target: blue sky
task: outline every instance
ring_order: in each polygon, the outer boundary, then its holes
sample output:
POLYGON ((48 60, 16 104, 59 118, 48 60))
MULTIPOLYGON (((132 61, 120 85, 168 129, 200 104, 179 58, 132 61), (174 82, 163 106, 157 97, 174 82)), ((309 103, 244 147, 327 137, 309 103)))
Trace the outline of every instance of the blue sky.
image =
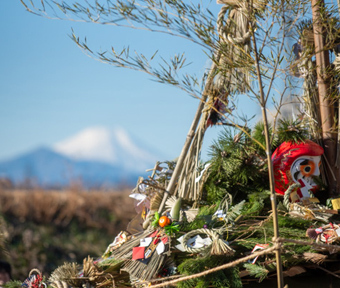
MULTIPOLYGON (((0 36, 1 40, 0 51, 0 136, 0 160, 9 158, 41 146, 50 146, 75 134, 81 130, 93 126, 102 126, 109 129, 120 126, 149 146, 159 150, 170 160, 179 155, 199 102, 178 89, 151 81, 150 77, 140 72, 114 67, 94 60, 86 56, 70 39, 71 27, 81 37, 86 37, 90 45, 106 50, 113 46, 118 50, 129 45, 131 51, 136 50, 149 55, 158 49, 160 54, 167 59, 174 54, 186 52, 189 61, 194 63, 188 68, 200 77, 208 63, 207 57, 199 47, 172 37, 109 26, 46 19, 28 13, 19 0, 0 1, 0 36)), ((203 150, 204 156, 212 140, 216 138, 220 127, 212 127, 207 133, 203 150)), ((214 11, 218 12, 219 6, 213 1, 214 11)))

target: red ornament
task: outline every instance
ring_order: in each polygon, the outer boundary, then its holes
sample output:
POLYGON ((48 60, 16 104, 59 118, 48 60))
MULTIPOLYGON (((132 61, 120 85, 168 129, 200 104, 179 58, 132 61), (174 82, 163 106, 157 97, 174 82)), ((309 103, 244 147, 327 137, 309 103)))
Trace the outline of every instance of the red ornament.
POLYGON ((305 155, 308 156, 320 156, 324 153, 324 149, 319 145, 309 140, 307 140, 304 142, 295 143, 291 142, 284 142, 276 149, 272 155, 272 159, 274 172, 275 184, 275 191, 279 194, 284 195, 284 193, 293 182, 292 176, 290 172, 291 167, 295 160, 300 157, 305 155))

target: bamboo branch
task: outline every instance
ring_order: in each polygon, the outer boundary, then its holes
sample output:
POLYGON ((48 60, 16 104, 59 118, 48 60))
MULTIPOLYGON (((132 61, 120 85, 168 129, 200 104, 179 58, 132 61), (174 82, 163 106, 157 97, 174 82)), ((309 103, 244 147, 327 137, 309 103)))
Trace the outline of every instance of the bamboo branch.
MULTIPOLYGON (((270 197, 271 201, 273 218, 274 234, 274 238, 278 239, 279 235, 278 220, 276 205, 276 196, 274 182, 274 178, 273 165, 271 159, 271 155, 270 140, 266 110, 266 101, 264 93, 262 81, 262 77, 259 65, 259 59, 253 21, 251 21, 250 29, 251 29, 254 48, 254 53, 256 70, 257 78, 259 84, 260 94, 260 102, 264 127, 265 138, 266 144, 266 151, 267 157, 270 186, 271 195, 270 197)), ((278 288, 282 288, 284 286, 282 269, 281 252, 279 249, 275 250, 277 270, 277 276, 278 288)))

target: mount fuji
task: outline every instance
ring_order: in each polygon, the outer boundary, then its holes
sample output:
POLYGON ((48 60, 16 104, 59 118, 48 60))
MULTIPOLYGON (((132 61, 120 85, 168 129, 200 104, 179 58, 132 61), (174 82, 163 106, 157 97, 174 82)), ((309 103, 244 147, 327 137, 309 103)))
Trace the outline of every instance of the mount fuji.
POLYGON ((159 160, 160 153, 156 153, 139 141, 133 138, 123 129, 119 127, 112 130, 107 129, 103 127, 90 127, 65 140, 57 143, 52 147, 54 151, 75 160, 97 161, 118 166, 131 171, 139 171, 152 168, 157 160, 159 160))
POLYGON ((120 185, 135 185, 139 176, 147 177, 145 170, 153 168, 156 162, 164 160, 161 153, 149 148, 140 141, 133 138, 122 128, 116 128, 112 130, 101 127, 90 127, 65 140, 58 142, 50 147, 41 147, 29 152, 9 160, 0 162, 0 178, 7 178, 11 180, 15 186, 20 186, 31 185, 46 188, 58 188, 68 186, 74 183, 79 183, 85 188, 107 188, 116 187, 120 185))

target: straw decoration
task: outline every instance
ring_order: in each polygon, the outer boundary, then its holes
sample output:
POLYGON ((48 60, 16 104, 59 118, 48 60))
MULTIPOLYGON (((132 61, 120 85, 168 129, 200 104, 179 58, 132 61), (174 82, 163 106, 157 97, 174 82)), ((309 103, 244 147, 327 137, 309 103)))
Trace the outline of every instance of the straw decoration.
MULTIPOLYGON (((149 280, 155 277, 155 276, 160 269, 163 265, 167 258, 167 254, 165 252, 160 255, 156 252, 154 252, 150 260, 147 264, 137 260, 129 260, 125 262, 124 267, 120 270, 128 272, 133 278, 135 278, 145 280, 149 280)), ((165 247, 165 251, 168 251, 169 248, 167 244, 165 247)))
POLYGON ((284 194, 284 199, 283 203, 287 210, 289 211, 290 209, 290 195, 296 188, 300 188, 301 186, 301 184, 299 183, 293 183, 295 184, 291 184, 287 189, 284 194))
MULTIPOLYGON (((250 81, 249 69, 245 63, 251 61, 250 52, 251 47, 250 40, 251 35, 249 28, 250 21, 248 16, 249 10, 249 5, 248 1, 222 0, 216 2, 220 4, 224 4, 218 16, 217 23, 222 53, 219 63, 221 68, 220 69, 216 83, 217 89, 232 92, 238 92, 242 93, 247 92, 250 81), (225 20, 228 11, 229 11, 227 20, 225 20)), ((258 1, 253 1, 252 5, 254 9, 262 9, 265 3, 258 1)))
POLYGON ((201 183, 195 181, 199 174, 198 170, 200 153, 202 146, 204 135, 206 128, 206 123, 208 115, 207 112, 203 112, 203 114, 196 132, 193 139, 190 149, 184 161, 183 168, 180 175, 177 188, 175 191, 174 195, 180 198, 191 201, 198 201, 201 197, 201 183))
POLYGON ((143 239, 153 233, 156 230, 149 229, 151 230, 146 230, 142 233, 134 235, 132 239, 117 249, 112 253, 113 257, 117 259, 118 260, 126 260, 131 258, 132 257, 133 247, 139 246, 141 238, 142 239, 143 239))
POLYGON ((220 235, 215 232, 215 231, 207 229, 196 229, 198 230, 193 230, 184 235, 183 239, 182 240, 182 244, 184 248, 185 251, 191 253, 200 253, 210 249, 210 254, 213 255, 229 255, 234 253, 235 251, 229 246, 227 242, 220 238, 220 235), (200 234, 204 234, 209 236, 213 239, 211 245, 199 248, 194 248, 190 247, 187 245, 187 241, 192 237, 200 234))

